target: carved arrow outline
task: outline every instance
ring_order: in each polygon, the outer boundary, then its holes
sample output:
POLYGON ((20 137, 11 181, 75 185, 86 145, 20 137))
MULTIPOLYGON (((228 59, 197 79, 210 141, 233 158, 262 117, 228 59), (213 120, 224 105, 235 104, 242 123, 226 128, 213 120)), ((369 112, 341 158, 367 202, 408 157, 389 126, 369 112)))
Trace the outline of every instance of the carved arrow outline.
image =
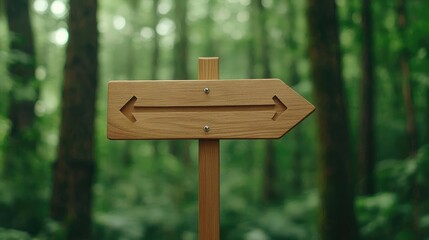
POLYGON ((203 106, 136 106, 137 97, 133 96, 120 110, 125 117, 126 117, 133 123, 137 121, 133 113, 142 112, 146 113, 151 112, 223 112, 227 111, 231 112, 248 111, 248 112, 255 111, 274 111, 274 114, 272 118, 273 121, 276 121, 279 116, 287 109, 286 105, 276 96, 272 96, 273 103, 269 104, 253 105, 230 105, 232 106, 225 105, 203 106))

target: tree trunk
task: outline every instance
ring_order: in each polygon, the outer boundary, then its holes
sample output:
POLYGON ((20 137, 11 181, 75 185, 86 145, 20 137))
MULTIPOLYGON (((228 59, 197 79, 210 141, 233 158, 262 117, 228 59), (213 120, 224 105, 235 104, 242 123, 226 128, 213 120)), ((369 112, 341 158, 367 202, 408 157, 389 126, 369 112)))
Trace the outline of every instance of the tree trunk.
POLYGON ((159 22, 160 17, 158 12, 159 0, 153 0, 152 6, 153 16, 152 24, 152 28, 154 31, 153 45, 152 56, 151 75, 151 79, 153 80, 157 80, 158 78, 158 72, 160 55, 159 36, 159 35, 156 30, 156 28, 159 22))
MULTIPOLYGON (((160 0, 153 0, 152 5, 153 18, 152 19, 152 28, 154 32, 152 51, 151 72, 151 79, 154 80, 158 80, 158 74, 159 66, 160 54, 159 35, 156 30, 156 28, 159 23, 160 19, 160 15, 158 11, 159 1, 160 0)), ((159 161, 156 161, 159 159, 160 151, 160 141, 156 140, 152 141, 152 143, 154 151, 154 159, 159 165, 159 161)))
MULTIPOLYGON (((0 89, 2 114, 8 106, 8 115, 11 125, 11 129, 2 149, 4 154, 2 158, 2 171, 3 183, 10 189, 14 189, 11 196, 12 201, 8 209, 0 213, 0 221, 4 220, 4 228, 17 228, 27 231, 32 234, 39 232, 44 220, 39 218, 43 204, 40 193, 44 187, 42 183, 44 179, 40 170, 41 164, 38 152, 38 144, 40 140, 40 132, 36 123, 35 104, 39 97, 39 82, 35 78, 36 59, 34 41, 30 15, 30 1, 22 0, 8 0, 0 4, 0 15, 6 14, 9 39, 10 61, 5 62, 13 86, 11 90, 0 89)), ((0 16, 0 21, 4 20, 3 16, 0 16)))
MULTIPOLYGON (((295 143, 295 148, 293 151, 293 169, 292 184, 293 184, 292 188, 295 194, 299 194, 302 193, 303 185, 303 171, 302 162, 303 160, 300 146, 302 145, 300 143, 302 139, 302 131, 300 127, 295 127, 292 133, 295 143)), ((290 82, 293 87, 299 83, 299 78, 297 70, 297 64, 296 60, 293 60, 291 64, 290 70, 291 72, 290 74, 291 80, 290 82)))
POLYGON ((326 240, 349 240, 358 239, 358 233, 354 208, 354 194, 350 168, 351 162, 348 126, 348 117, 346 100, 341 70, 342 72, 337 13, 335 0, 307 0, 308 6, 307 16, 309 33, 309 52, 315 99, 316 100, 319 146, 320 190, 320 214, 319 219, 321 239, 326 240))
MULTIPOLYGON (((125 74, 126 78, 131 80, 135 79, 135 65, 136 67, 135 52, 136 50, 134 44, 134 35, 136 31, 136 26, 138 19, 139 4, 139 0, 129 0, 128 4, 131 12, 129 19, 129 35, 127 39, 127 44, 126 48, 127 54, 127 59, 126 70, 125 74)), ((132 151, 133 145, 133 141, 124 141, 124 147, 122 157, 122 163, 127 167, 131 166, 133 162, 132 151)))
POLYGON ((174 79, 183 80, 188 79, 188 38, 187 15, 187 0, 183 0, 181 1, 175 1, 175 12, 176 34, 174 48, 174 79))
MULTIPOLYGON (((188 71, 188 43, 187 10, 187 0, 181 1, 175 1, 175 9, 174 9, 176 28, 176 34, 174 46, 174 74, 173 79, 181 80, 185 80, 189 78, 188 71)), ((177 156, 181 158, 181 159, 185 165, 190 165, 190 141, 180 141, 174 140, 170 142, 170 152, 177 156)))
POLYGON ((261 57, 263 73, 263 77, 266 78, 271 78, 272 75, 270 67, 271 66, 270 61, 270 52, 269 48, 270 46, 268 36, 266 20, 268 15, 266 14, 266 10, 262 4, 262 0, 258 0, 259 14, 260 33, 261 35, 260 40, 261 38, 261 57))
MULTIPOLYGON (((426 121, 428 124, 429 120, 429 84, 426 88, 426 121)), ((426 129, 426 141, 424 142, 429 143, 429 127, 427 124, 426 129)))
MULTIPOLYGON (((402 77, 402 89, 404 104, 406 112, 407 130, 409 145, 409 156, 412 157, 416 156, 418 145, 417 140, 417 136, 413 98, 413 92, 410 77, 411 77, 409 59, 409 49, 407 49, 406 32, 407 23, 406 4, 405 0, 397 0, 397 21, 399 33, 401 38, 403 47, 401 50, 399 58, 402 77)), ((411 183, 411 187, 413 203, 413 211, 412 228, 414 232, 414 239, 421 239, 420 232, 420 218, 421 212, 420 208, 421 200, 421 187, 414 176, 411 183)))
POLYGON ((97 16, 97 0, 71 0, 69 14, 69 40, 66 52, 65 75, 63 90, 60 137, 59 142, 58 158, 54 165, 53 190, 51 201, 51 218, 61 222, 65 228, 67 239, 90 239, 91 231, 92 188, 94 173, 94 157, 93 150, 95 106, 97 82, 98 78, 98 36, 96 14, 97 16))
MULTIPOLYGON (((18 164, 22 166, 23 161, 31 162, 31 158, 35 153, 39 138, 39 132, 34 128, 35 116, 34 106, 39 96, 39 85, 35 78, 35 52, 33 35, 29 12, 29 1, 25 0, 6 0, 6 11, 8 27, 10 34, 10 51, 12 56, 16 56, 18 59, 11 61, 8 65, 8 71, 12 80, 14 85, 10 94, 9 118, 12 124, 4 159, 3 173, 6 178, 10 177, 13 173, 17 171, 15 168, 18 164)), ((31 169, 22 169, 28 171, 31 169)))
POLYGON ((303 173, 302 160, 303 160, 300 148, 300 144, 302 137, 302 132, 299 128, 295 128, 293 134, 296 148, 294 149, 293 154, 293 166, 292 187, 294 194, 301 194, 303 190, 303 173))
POLYGON ((374 93, 373 40, 372 17, 372 10, 371 0, 362 0, 362 37, 362 74, 361 87, 360 106, 361 104, 360 121, 359 158, 361 183, 361 193, 365 195, 370 195, 374 194, 375 188, 374 176, 375 160, 374 119, 374 93))
MULTIPOLYGON (((296 52, 298 45, 295 37, 296 31, 295 25, 296 17, 296 8, 293 0, 289 0, 287 3, 287 19, 289 29, 288 30, 286 38, 286 47, 288 48, 291 61, 288 70, 289 71, 285 74, 289 74, 290 81, 291 87, 299 84, 300 78, 297 67, 298 61, 296 52)), ((302 160, 303 160, 301 151, 300 144, 302 137, 302 131, 300 127, 296 127, 291 134, 292 134, 296 146, 293 152, 293 162, 292 169, 293 167, 292 186, 293 192, 296 194, 301 194, 303 186, 302 173, 302 160)))
POLYGON ((276 156, 275 149, 275 145, 273 140, 267 140, 266 143, 265 156, 263 168, 264 168, 263 173, 264 174, 263 179, 263 192, 262 190, 263 196, 262 195, 264 204, 269 204, 275 202, 278 198, 278 192, 276 188, 275 181, 276 183, 276 167, 275 160, 276 156))
POLYGON ((134 79, 135 69, 135 52, 134 39, 134 35, 136 31, 136 24, 138 20, 139 6, 140 1, 138 0, 128 0, 129 7, 131 13, 129 17, 129 35, 127 38, 127 60, 126 71, 126 75, 128 79, 134 79))
POLYGON ((260 67, 261 55, 260 51, 261 45, 259 39, 262 34, 260 34, 260 25, 259 0, 251 0, 251 4, 249 6, 250 20, 249 18, 248 33, 249 34, 248 41, 248 67, 247 72, 249 78, 256 78, 261 76, 262 72, 260 67))
MULTIPOLYGON (((256 49, 260 49, 260 61, 262 68, 262 78, 270 78, 271 74, 269 54, 269 41, 267 33, 266 22, 266 18, 267 14, 261 0, 252 0, 252 9, 255 20, 256 20, 255 25, 256 27, 255 32, 259 33, 259 36, 255 36, 260 40, 259 46, 255 46, 256 49)), ((278 193, 275 185, 276 175, 276 163, 275 145, 273 140, 268 140, 264 143, 266 144, 265 150, 266 152, 263 167, 263 182, 262 199, 265 204, 273 203, 274 201, 278 199, 278 193)))
POLYGON ((205 34, 205 48, 204 52, 206 56, 210 57, 215 55, 216 57, 215 52, 217 52, 215 48, 215 42, 213 38, 214 20, 213 22, 212 14, 210 13, 214 13, 216 1, 214 0, 208 0, 208 12, 207 16, 205 20, 206 21, 205 34))
POLYGON ((407 26, 406 5, 405 0, 398 0, 397 5, 398 28, 401 39, 404 47, 401 50, 399 59, 400 63, 400 67, 402 76, 402 89, 404 104, 406 111, 407 126, 407 130, 409 145, 409 155, 414 156, 417 151, 417 135, 415 121, 415 116, 413 100, 413 95, 410 77, 409 55, 409 51, 406 46, 406 33, 405 31, 407 26))

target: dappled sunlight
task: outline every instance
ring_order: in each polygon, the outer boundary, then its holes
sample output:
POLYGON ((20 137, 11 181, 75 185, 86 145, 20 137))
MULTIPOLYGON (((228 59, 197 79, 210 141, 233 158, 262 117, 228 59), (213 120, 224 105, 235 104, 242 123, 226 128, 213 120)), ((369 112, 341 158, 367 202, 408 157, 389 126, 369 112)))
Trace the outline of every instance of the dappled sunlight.
POLYGON ((175 28, 175 25, 173 21, 169 18, 161 18, 161 19, 157 25, 156 28, 157 35, 158 34, 162 36, 166 36, 173 33, 175 28))
POLYGON ((38 13, 45 13, 49 7, 48 1, 46 0, 35 0, 33 4, 34 10, 38 13))
POLYGON ((117 15, 113 18, 113 25, 116 30, 121 30, 125 28, 126 24, 127 23, 125 18, 123 16, 117 15))
POLYGON ((64 1, 62 0, 57 0, 53 1, 50 7, 50 10, 53 15, 57 18, 62 18, 66 15, 67 11, 67 9, 64 1))
POLYGON ((55 31, 51 33, 50 37, 50 41, 55 44, 61 46, 65 45, 67 43, 69 35, 67 29, 65 28, 60 28, 55 31))

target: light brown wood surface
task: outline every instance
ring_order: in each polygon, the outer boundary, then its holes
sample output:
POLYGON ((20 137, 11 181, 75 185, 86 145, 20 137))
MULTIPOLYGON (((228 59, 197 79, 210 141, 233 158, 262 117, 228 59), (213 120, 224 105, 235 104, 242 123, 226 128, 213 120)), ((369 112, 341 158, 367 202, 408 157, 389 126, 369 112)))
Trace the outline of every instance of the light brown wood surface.
POLYGON ((278 79, 245 79, 243 80, 220 80, 216 81, 204 80, 124 81, 110 81, 108 87, 108 138, 113 139, 226 139, 279 138, 301 121, 314 110, 314 106, 278 79), (204 92, 204 88, 209 88, 210 92, 208 94, 204 92), (204 131, 204 126, 209 126, 210 131, 204 131))
MULTIPOLYGON (((218 139, 203 139, 199 141, 199 240, 219 240, 220 236, 220 156, 220 145, 218 139)), ((199 58, 199 79, 214 80, 219 79, 219 58, 199 58)))
POLYGON ((199 140, 199 240, 219 240, 220 209, 220 167, 219 144, 219 140, 209 139, 202 140, 199 140))

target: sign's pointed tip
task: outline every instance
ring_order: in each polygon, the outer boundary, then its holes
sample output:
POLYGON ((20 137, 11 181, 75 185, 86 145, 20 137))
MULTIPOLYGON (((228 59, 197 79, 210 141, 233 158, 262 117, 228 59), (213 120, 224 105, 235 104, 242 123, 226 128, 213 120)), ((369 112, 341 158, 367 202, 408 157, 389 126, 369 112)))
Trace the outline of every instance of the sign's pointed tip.
POLYGON ((134 106, 137 99, 134 95, 120 110, 124 116, 126 116, 132 123, 136 122, 136 119, 133 114, 134 106))
POLYGON ((309 106, 308 108, 309 110, 309 114, 313 113, 316 109, 316 108, 313 104, 309 103, 308 102, 309 106))

